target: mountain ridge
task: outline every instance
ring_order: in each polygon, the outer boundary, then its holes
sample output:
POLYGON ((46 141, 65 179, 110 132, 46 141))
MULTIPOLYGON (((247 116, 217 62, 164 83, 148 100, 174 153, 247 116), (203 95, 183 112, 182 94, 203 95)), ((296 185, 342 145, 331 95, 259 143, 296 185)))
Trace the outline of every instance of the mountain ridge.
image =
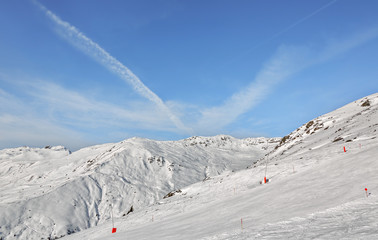
POLYGON ((226 171, 235 171, 245 168, 253 161, 262 157, 267 152, 267 147, 273 148, 280 138, 264 139, 238 139, 224 135, 212 137, 194 137, 177 141, 157 141, 140 138, 132 138, 116 143, 111 143, 92 146, 72 152, 61 146, 56 147, 34 148, 25 147, 1 150, 2 167, 0 169, 3 191, 0 195, 0 215, 8 217, 0 218, 0 225, 5 226, 6 230, 0 229, 2 236, 16 235, 18 239, 36 239, 42 236, 56 238, 94 226, 110 218, 109 202, 112 202, 115 216, 119 217, 127 214, 131 207, 139 209, 152 204, 170 192, 226 171), (45 219, 45 223, 32 230, 24 226, 36 225, 40 217, 45 215, 52 216, 45 219), (74 217, 68 220, 65 215, 74 212, 74 217), (54 205, 59 205, 61 210, 54 212, 54 205))
POLYGON ((378 163, 376 159, 378 152, 377 132, 378 128, 378 94, 373 94, 312 120, 293 131, 279 147, 270 150, 268 155, 253 164, 247 169, 221 174, 181 189, 181 192, 125 217, 115 219, 116 234, 111 234, 112 224, 108 221, 98 226, 67 237, 65 239, 124 239, 125 235, 129 239, 239 239, 290 239, 294 238, 309 239, 377 239, 378 235, 376 228, 378 224, 376 217, 378 202, 377 194, 378 176, 378 163), (270 180, 267 184, 259 184, 265 175, 270 180), (366 106, 366 100, 370 101, 370 106, 366 106))
MULTIPOLYGON (((284 221, 294 222, 296 215, 305 218, 316 210, 322 212, 359 199, 357 191, 370 182, 378 184, 378 180, 369 168, 378 169, 372 155, 377 154, 378 104, 378 94, 373 94, 309 121, 283 138, 256 138, 238 139, 225 135, 210 137, 192 137, 177 141, 157 141, 139 138, 127 139, 121 142, 92 146, 71 153, 63 147, 40 149, 39 155, 29 148, 23 149, 29 151, 25 159, 17 157, 15 148, 12 153, 1 150, 2 164, 0 170, 1 186, 5 191, 0 194, 0 234, 4 239, 31 239, 68 237, 66 239, 107 239, 110 220, 112 211, 120 229, 133 239, 174 239, 178 237, 182 239, 191 239, 189 232, 182 233, 168 226, 172 225, 181 230, 192 224, 196 231, 195 236, 199 239, 214 235, 214 239, 250 239, 256 231, 264 237, 265 222, 280 227, 284 221), (250 230, 247 235, 234 234, 234 228, 218 226, 234 226, 236 216, 246 215, 246 223, 253 222, 256 227, 246 225, 250 230), (269 185, 259 185, 266 171, 269 185), (4 174, 12 174, 18 181, 6 177, 4 182, 4 174), (158 225, 153 223, 154 217, 163 222, 158 225), (226 223, 226 216, 233 219, 230 224, 226 223), (50 154, 53 148, 59 156, 50 154), (348 172, 356 168, 355 174, 348 172), (219 206, 225 210, 218 211, 219 206)), ((114 239, 122 239, 121 235, 113 235, 114 239)), ((279 236, 287 236, 281 231, 279 236)))

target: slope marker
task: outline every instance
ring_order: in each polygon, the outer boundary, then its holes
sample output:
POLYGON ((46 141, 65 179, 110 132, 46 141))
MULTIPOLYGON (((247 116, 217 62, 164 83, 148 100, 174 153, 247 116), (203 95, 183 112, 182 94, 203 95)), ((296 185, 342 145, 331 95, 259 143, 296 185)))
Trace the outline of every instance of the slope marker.
POLYGON ((110 204, 111 208, 111 212, 112 224, 112 233, 115 233, 116 232, 116 228, 114 226, 113 209, 113 208, 112 204, 110 204))

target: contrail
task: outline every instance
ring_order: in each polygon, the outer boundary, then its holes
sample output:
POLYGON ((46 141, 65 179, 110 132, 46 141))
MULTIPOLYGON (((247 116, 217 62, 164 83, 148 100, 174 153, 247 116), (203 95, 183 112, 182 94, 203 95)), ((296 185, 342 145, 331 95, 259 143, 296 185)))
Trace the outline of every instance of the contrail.
POLYGON ((295 27, 303 22, 304 22, 320 12, 337 2, 339 0, 333 0, 317 9, 308 15, 305 16, 289 26, 278 32, 263 42, 261 42, 232 59, 229 63, 233 63, 234 62, 238 59, 248 54, 254 50, 270 42, 295 27))
POLYGON ((332 5, 337 1, 339 0, 334 0, 324 5, 310 14, 302 18, 296 22, 289 26, 277 33, 267 40, 268 41, 270 41, 276 38, 284 33, 288 31, 305 21, 312 17, 318 13, 332 5))
POLYGON ((178 117, 174 115, 165 103, 152 91, 130 70, 96 43, 91 40, 75 27, 69 23, 61 19, 38 1, 34 0, 32 2, 40 8, 47 16, 50 19, 61 28, 63 36, 68 39, 71 43, 90 56, 98 61, 109 70, 117 75, 122 79, 132 86, 137 93, 154 103, 165 113, 178 129, 182 130, 188 133, 191 130, 183 124, 178 117))

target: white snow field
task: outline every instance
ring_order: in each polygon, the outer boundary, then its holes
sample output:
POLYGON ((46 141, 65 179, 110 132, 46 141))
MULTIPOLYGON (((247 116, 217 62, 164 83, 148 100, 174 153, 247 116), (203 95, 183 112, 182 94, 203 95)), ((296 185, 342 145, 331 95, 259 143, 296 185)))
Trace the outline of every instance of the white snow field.
POLYGON ((373 94, 313 120, 305 124, 282 139, 270 139, 268 145, 263 138, 238 140, 227 136, 208 138, 197 137, 175 142, 159 142, 143 139, 131 139, 115 144, 107 144, 83 149, 71 154, 62 147, 47 149, 8 149, 0 151, 0 187, 0 239, 53 239, 64 235, 63 239, 203 239, 211 240, 226 239, 378 239, 378 94, 373 94), (265 175, 266 161, 268 159, 267 176, 270 180, 267 184, 259 184, 265 175), (111 202, 113 206, 116 233, 112 233, 111 202), (179 189, 172 197, 162 198, 167 192, 179 189), (132 204, 135 210, 127 214, 132 204))
POLYGON ((0 239, 56 239, 110 220, 112 207, 116 218, 126 216, 130 209, 137 211, 156 202, 170 192, 200 181, 210 176, 215 176, 227 171, 235 171, 246 168, 252 162, 260 159, 279 142, 281 138, 257 138, 237 139, 227 136, 222 135, 214 137, 194 137, 179 141, 154 141, 146 139, 136 138, 129 139, 118 143, 101 145, 85 148, 73 153, 62 147, 47 147, 42 149, 25 147, 0 150, 0 239))

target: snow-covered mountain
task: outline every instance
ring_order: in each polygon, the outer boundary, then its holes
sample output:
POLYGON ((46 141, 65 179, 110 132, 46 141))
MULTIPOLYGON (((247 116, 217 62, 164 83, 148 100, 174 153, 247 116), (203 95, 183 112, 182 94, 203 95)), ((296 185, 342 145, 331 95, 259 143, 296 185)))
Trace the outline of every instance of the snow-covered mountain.
POLYGON ((337 110, 319 117, 310 121, 283 138, 280 143, 271 154, 277 158, 282 158, 282 155, 296 156, 306 152, 314 150, 321 148, 323 149, 329 147, 334 148, 334 145, 342 145, 339 150, 343 150, 344 145, 348 151, 349 150, 360 146, 362 140, 374 140, 377 135, 377 106, 378 102, 377 95, 375 94, 351 103, 337 110))
POLYGON ((378 94, 373 94, 308 122, 283 138, 269 139, 236 139, 228 136, 196 137, 174 142, 162 142, 137 138, 129 139, 119 143, 94 146, 71 153, 63 147, 40 149, 22 148, 0 150, 0 188, 0 239, 52 239, 62 237, 66 239, 372 239, 378 239, 378 221, 376 217, 378 206, 378 133, 378 94), (113 205, 114 221, 117 232, 112 234, 111 209, 113 205), (259 184, 267 169, 268 184, 259 184))
POLYGON ((100 224, 110 219, 113 210, 114 217, 125 217, 131 209, 137 211, 154 203, 169 193, 180 189, 195 183, 223 173, 243 169, 262 158, 278 144, 281 138, 257 138, 237 139, 229 136, 222 135, 213 137, 193 137, 179 141, 156 141, 138 138, 129 139, 118 143, 106 144, 85 148, 73 153, 61 146, 56 147, 34 148, 24 147, 0 150, 0 239, 56 239, 100 224))
POLYGON ((252 164, 249 168, 234 172, 227 172, 183 188, 173 196, 159 200, 154 204, 124 216, 115 218, 114 225, 118 231, 112 234, 112 221, 107 221, 97 226, 66 237, 64 239, 210 239, 364 239, 378 239, 378 173, 378 142, 377 138, 378 122, 378 94, 373 94, 313 120, 305 124, 281 140, 279 144, 270 151, 269 156, 252 164), (267 176, 270 180, 267 184, 259 184, 265 175, 266 161, 268 159, 267 176))

